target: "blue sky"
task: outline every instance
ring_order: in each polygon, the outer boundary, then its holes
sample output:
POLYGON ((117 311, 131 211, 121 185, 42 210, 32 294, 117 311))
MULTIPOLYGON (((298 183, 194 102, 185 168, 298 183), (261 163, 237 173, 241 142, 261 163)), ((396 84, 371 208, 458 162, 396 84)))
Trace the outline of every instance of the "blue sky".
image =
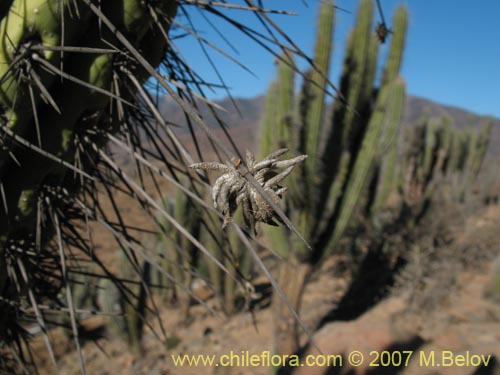
MULTIPOLYGON (((402 73, 407 83, 408 94, 424 97, 442 103, 464 108, 479 114, 500 116, 500 4, 500 0, 482 0, 478 2, 447 0, 432 1, 428 0, 381 0, 385 16, 390 27, 394 9, 400 4, 407 5, 410 17, 402 73)), ((208 52, 223 75, 233 97, 252 97, 264 93, 275 74, 274 57, 237 31, 214 18, 209 18, 220 28, 220 32, 233 46, 228 45, 210 26, 198 12, 189 13, 200 34, 243 63, 254 72, 254 76, 209 47, 208 52)), ((297 12, 297 16, 273 15, 272 19, 285 31, 304 52, 312 55, 319 0, 269 0, 264 2, 266 7, 297 12)), ((337 0, 336 5, 351 12, 337 11, 331 74, 332 82, 337 83, 341 67, 346 36, 354 21, 358 1, 337 0)), ((185 57, 199 74, 213 82, 218 82, 218 78, 206 60, 196 41, 191 38, 183 38, 177 42, 185 57)), ((263 29, 249 13, 238 10, 224 12, 259 30, 263 29)), ((226 95, 223 91, 207 92, 209 98, 220 98, 226 95)), ((381 69, 387 47, 381 50, 381 69)), ((307 64, 298 62, 304 69, 307 64)), ((380 20, 377 13, 376 21, 380 20)))

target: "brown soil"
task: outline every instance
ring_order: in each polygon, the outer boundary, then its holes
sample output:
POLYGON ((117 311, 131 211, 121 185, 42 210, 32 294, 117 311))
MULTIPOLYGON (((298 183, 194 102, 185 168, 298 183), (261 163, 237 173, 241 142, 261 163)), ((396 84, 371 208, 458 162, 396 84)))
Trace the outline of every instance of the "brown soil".
MULTIPOLYGON (((394 290, 382 301, 357 318, 349 321, 327 323, 315 332, 315 342, 324 354, 340 354, 344 356, 343 366, 329 369, 302 367, 291 373, 306 374, 498 374, 500 359, 500 302, 491 297, 492 257, 500 252, 500 207, 496 206, 485 210, 476 217, 467 219, 465 226, 454 232, 455 240, 443 250, 447 254, 457 254, 454 268, 444 265, 418 287, 394 290), (464 367, 431 367, 418 365, 418 353, 435 351, 437 362, 444 351, 452 351, 455 355, 469 353, 494 356, 488 368, 464 367), (400 369, 367 366, 368 360, 361 367, 349 367, 345 360, 354 349, 365 353, 365 359, 374 359, 370 351, 412 350, 414 354, 406 367, 400 369), (434 291, 441 286, 449 293, 438 293, 440 300, 429 303, 434 291), (452 277, 442 278, 442 274, 448 274, 452 277)), ((242 312, 231 317, 213 316, 204 306, 192 306, 192 323, 187 325, 182 321, 180 308, 162 305, 160 318, 170 342, 178 341, 178 345, 169 349, 152 332, 161 332, 158 320, 151 319, 152 330, 146 330, 143 357, 131 355, 123 341, 101 336, 105 319, 100 317, 85 321, 85 327, 98 339, 85 341, 82 346, 88 374, 93 374, 270 374, 268 367, 173 367, 171 354, 220 355, 245 351, 253 355, 272 350, 273 321, 269 307, 254 311, 254 316, 249 312, 242 312)), ((305 292, 301 316, 311 330, 315 330, 319 323, 338 304, 349 285, 351 276, 344 266, 348 260, 339 254, 328 260, 309 283, 305 292)), ((42 374, 79 374, 79 360, 73 344, 60 330, 50 332, 57 354, 59 371, 50 366, 41 337, 34 339, 34 346, 42 374)), ((207 302, 218 311, 216 298, 207 296, 207 302)), ((305 354, 317 353, 315 349, 308 347, 305 354)), ((261 278, 254 282, 265 286, 266 280, 261 278)), ((303 335, 302 343, 307 344, 307 338, 303 335)))

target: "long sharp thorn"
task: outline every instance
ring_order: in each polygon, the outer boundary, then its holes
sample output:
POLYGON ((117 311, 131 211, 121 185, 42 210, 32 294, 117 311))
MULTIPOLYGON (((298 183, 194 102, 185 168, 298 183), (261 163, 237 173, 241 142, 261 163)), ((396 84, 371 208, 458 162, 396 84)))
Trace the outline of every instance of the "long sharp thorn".
POLYGON ((0 179, 0 193, 2 197, 2 201, 4 208, 6 216, 7 218, 9 213, 6 196, 3 183, 0 179))
POLYGON ((30 101, 31 99, 33 114, 37 138, 39 147, 42 148, 41 136, 39 120, 38 116, 38 112, 36 106, 33 89, 31 85, 29 85, 30 101))
POLYGON ((56 111, 59 114, 61 114, 61 111, 59 107, 47 89, 34 69, 31 68, 29 72, 31 77, 36 84, 40 91, 41 91, 43 98, 45 98, 56 111))
POLYGON ((85 364, 79 338, 78 328, 77 326, 70 283, 68 279, 68 274, 66 266, 67 263, 65 258, 63 241, 62 240, 61 229, 58 217, 56 213, 52 212, 52 219, 56 230, 57 238, 57 242, 59 250, 59 255, 61 263, 61 268, 62 276, 64 283, 66 291, 66 299, 68 304, 69 312, 74 339, 77 350, 79 356, 81 373, 84 375, 86 374, 85 364))
POLYGON ((42 58, 37 54, 35 53, 32 57, 34 61, 38 62, 50 71, 55 74, 59 75, 64 78, 68 80, 95 91, 114 99, 122 102, 132 107, 135 107, 135 105, 128 101, 124 99, 117 96, 109 91, 99 87, 91 84, 76 77, 62 71, 56 67, 46 60, 42 58))
POLYGON ((30 300, 32 306, 39 326, 43 335, 44 341, 50 357, 53 364, 57 369, 57 362, 55 358, 54 352, 48 336, 48 333, 43 316, 40 312, 34 293, 29 281, 28 276, 21 258, 17 258, 17 262, 23 278, 25 282, 28 287, 28 293, 30 300))
POLYGON ((319 353, 322 353, 315 341, 313 334, 300 317, 297 311, 294 309, 286 295, 277 282, 271 274, 255 250, 251 245, 247 237, 241 232, 241 228, 237 225, 233 223, 233 226, 240 235, 239 237, 241 238, 245 246, 250 252, 256 261, 259 266, 267 277, 274 289, 278 294, 280 298, 285 304, 294 317, 301 327, 308 338, 312 346, 317 349, 319 353))
MULTIPOLYGON (((82 170, 77 168, 71 164, 52 154, 42 149, 31 143, 27 140, 14 133, 11 129, 6 126, 0 126, 0 129, 8 135, 24 146, 38 153, 47 158, 59 163, 64 166, 93 181, 95 179, 82 170)), ((22 165, 17 161, 18 166, 22 165)))

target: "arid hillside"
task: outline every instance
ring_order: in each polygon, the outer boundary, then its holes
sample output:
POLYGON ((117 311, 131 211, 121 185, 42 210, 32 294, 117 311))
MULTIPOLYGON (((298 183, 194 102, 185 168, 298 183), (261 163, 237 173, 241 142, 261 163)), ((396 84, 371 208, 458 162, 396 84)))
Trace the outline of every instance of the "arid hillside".
MULTIPOLYGON (((440 104, 420 97, 408 96, 406 100, 403 125, 408 126, 417 124, 426 112, 430 118, 438 119, 444 116, 449 116, 456 127, 462 128, 470 124, 480 126, 490 120, 493 124, 491 136, 491 141, 488 154, 494 157, 500 157, 500 119, 492 117, 478 115, 460 108, 440 104)), ((265 104, 265 96, 258 96, 254 98, 237 98, 233 101, 227 98, 216 102, 220 107, 227 109, 226 111, 218 110, 217 114, 227 128, 236 129, 235 135, 245 135, 244 140, 235 136, 235 141, 249 142, 256 139, 265 104)), ((159 105, 163 115, 169 122, 178 125, 182 128, 187 128, 185 117, 176 104, 167 98, 159 105)), ((201 105, 203 116, 208 125, 214 128, 219 128, 213 115, 208 110, 206 106, 201 105)))

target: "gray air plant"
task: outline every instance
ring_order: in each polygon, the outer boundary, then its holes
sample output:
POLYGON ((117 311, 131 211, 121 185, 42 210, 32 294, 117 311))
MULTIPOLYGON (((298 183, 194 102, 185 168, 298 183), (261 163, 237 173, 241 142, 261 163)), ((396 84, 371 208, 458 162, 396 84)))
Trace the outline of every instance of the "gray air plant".
MULTIPOLYGON (((255 232, 255 223, 260 222, 275 226, 279 225, 274 220, 275 218, 281 221, 271 206, 261 194, 247 180, 242 172, 237 168, 242 164, 239 158, 233 167, 217 162, 203 162, 189 165, 193 169, 220 171, 225 172, 217 178, 212 189, 212 197, 214 205, 224 216, 223 228, 225 228, 232 219, 239 205, 242 205, 242 212, 245 225, 255 232)), ((281 156, 287 152, 288 148, 283 148, 269 154, 261 162, 256 162, 254 155, 247 150, 246 157, 246 166, 248 171, 263 188, 273 202, 278 204, 287 188, 278 184, 288 176, 296 165, 306 159, 308 155, 301 155, 291 159, 279 160, 281 156)))

